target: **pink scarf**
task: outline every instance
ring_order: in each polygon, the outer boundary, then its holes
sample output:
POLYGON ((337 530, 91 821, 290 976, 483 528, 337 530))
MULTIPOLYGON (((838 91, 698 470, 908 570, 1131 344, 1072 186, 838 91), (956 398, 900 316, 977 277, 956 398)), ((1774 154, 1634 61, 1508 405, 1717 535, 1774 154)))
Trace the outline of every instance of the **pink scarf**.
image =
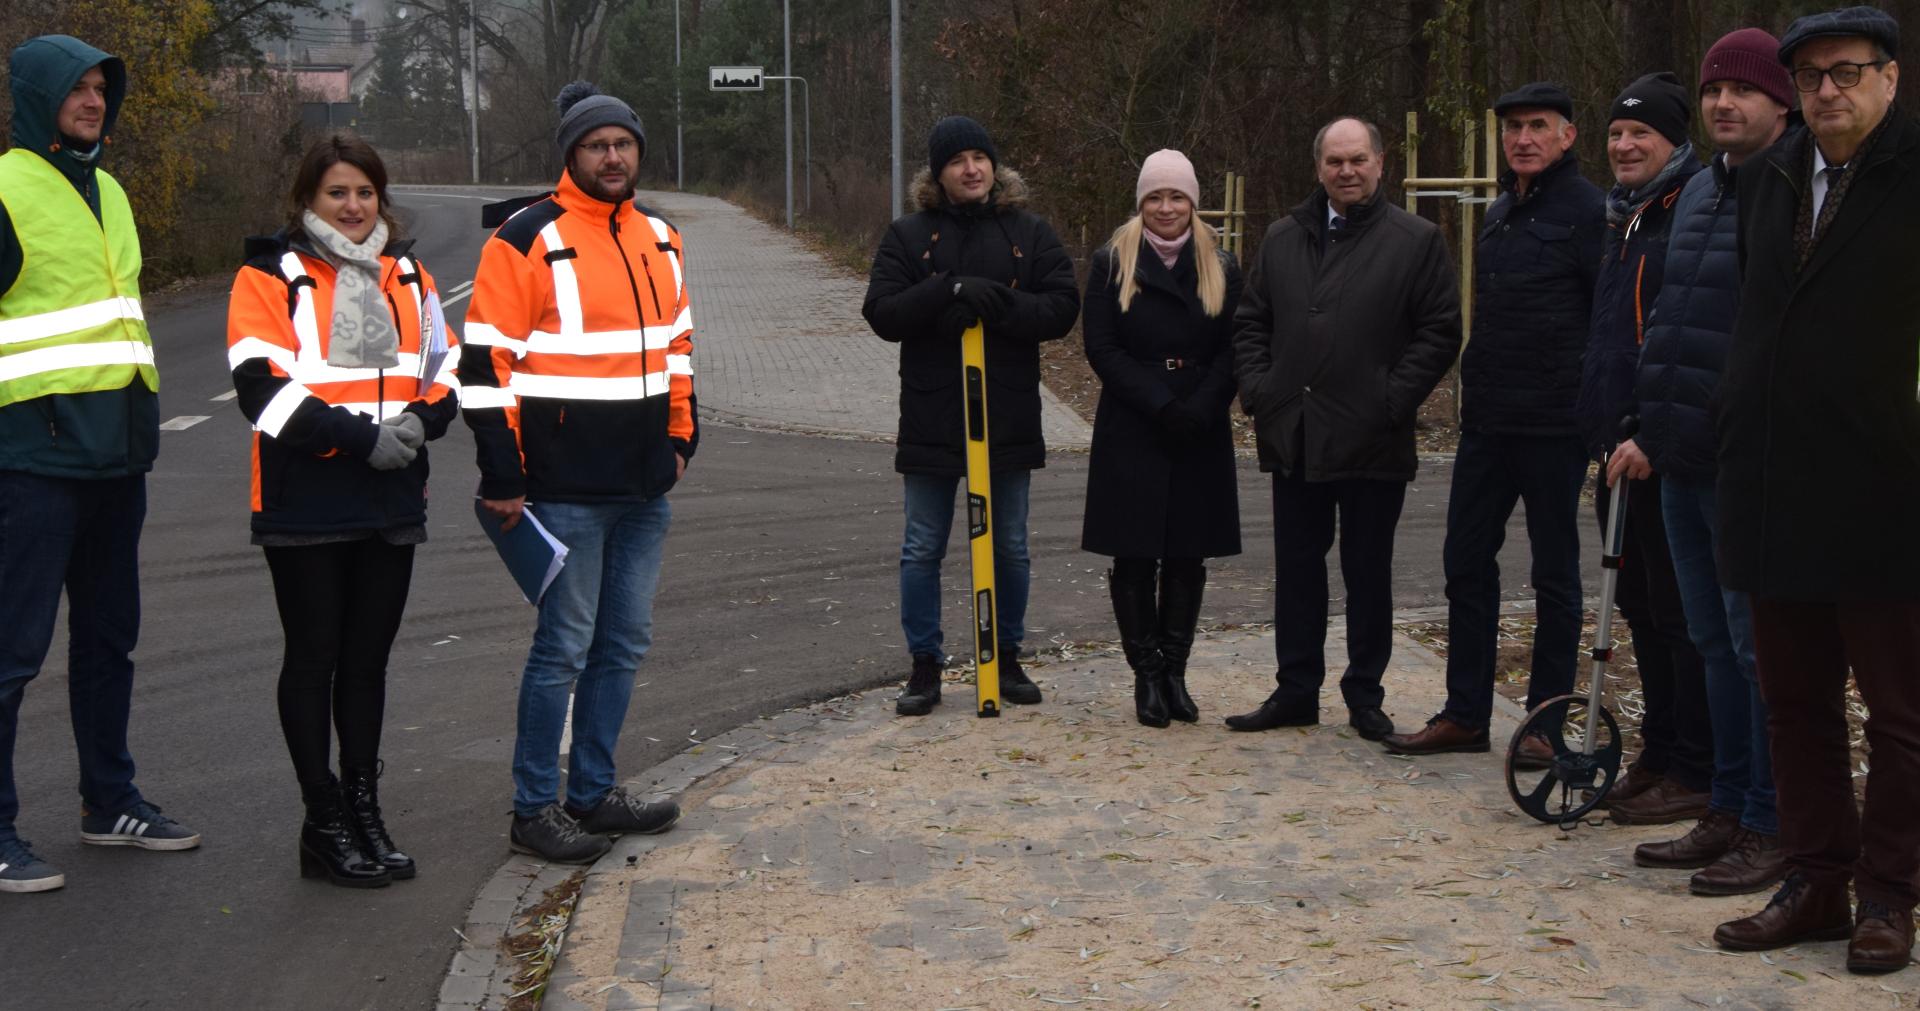
POLYGON ((1189 228, 1175 239, 1163 239, 1149 229, 1143 229, 1143 233, 1147 241, 1168 269, 1172 269, 1182 248, 1191 240, 1193 229, 1189 228))

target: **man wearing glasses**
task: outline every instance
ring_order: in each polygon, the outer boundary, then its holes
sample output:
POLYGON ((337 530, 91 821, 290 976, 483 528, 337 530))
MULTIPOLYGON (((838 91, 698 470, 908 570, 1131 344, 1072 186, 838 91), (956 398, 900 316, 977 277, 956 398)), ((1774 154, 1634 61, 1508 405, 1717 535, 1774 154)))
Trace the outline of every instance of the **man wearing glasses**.
POLYGON ((1751 594, 1759 678, 1768 707, 1786 880, 1764 911, 1719 926, 1714 938, 1722 947, 1750 951, 1850 937, 1846 967, 1855 973, 1894 972, 1909 964, 1920 863, 1920 539, 1920 404, 1914 395, 1920 337, 1920 129, 1893 108, 1899 75, 1897 22, 1876 8, 1855 7, 1798 19, 1783 36, 1778 55, 1792 75, 1807 127, 1790 133, 1738 176, 1742 297, 1717 412, 1719 572, 1728 589, 1751 594), (1871 714, 1866 731, 1872 762, 1862 813, 1855 805, 1845 696, 1849 669, 1871 714))
POLYGON ((641 121, 627 104, 580 81, 561 90, 554 152, 566 168, 554 193, 524 203, 483 245, 462 345, 462 411, 475 436, 483 508, 508 531, 528 512, 570 551, 565 566, 538 600, 538 621, 520 685, 510 846, 561 864, 592 862, 609 848, 608 834, 664 832, 679 816, 672 801, 648 802, 618 786, 613 757, 639 665, 652 642, 652 609, 671 512, 665 495, 682 475, 698 441, 692 380, 692 327, 679 233, 665 219, 633 201, 636 174, 646 148, 641 121), (563 799, 558 762, 571 696, 573 738, 563 799))

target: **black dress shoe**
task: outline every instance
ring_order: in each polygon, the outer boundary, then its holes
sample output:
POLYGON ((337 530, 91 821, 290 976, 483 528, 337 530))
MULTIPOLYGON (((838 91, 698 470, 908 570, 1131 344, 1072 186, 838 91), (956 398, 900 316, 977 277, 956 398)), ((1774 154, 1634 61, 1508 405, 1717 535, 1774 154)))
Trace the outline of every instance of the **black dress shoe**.
POLYGON ((1381 708, 1376 706, 1370 706, 1350 709, 1349 725, 1353 727, 1365 741, 1378 741, 1395 732, 1394 724, 1381 708))
POLYGON ((1271 695, 1255 711, 1227 717, 1224 722, 1228 728, 1235 731, 1254 732, 1286 727, 1316 726, 1319 722, 1318 704, 1302 704, 1282 701, 1271 695))

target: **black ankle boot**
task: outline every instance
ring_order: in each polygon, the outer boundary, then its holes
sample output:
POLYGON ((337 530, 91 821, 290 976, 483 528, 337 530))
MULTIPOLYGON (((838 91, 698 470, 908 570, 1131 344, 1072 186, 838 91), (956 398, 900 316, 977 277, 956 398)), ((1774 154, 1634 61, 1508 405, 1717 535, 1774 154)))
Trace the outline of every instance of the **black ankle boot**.
POLYGON ((1136 720, 1143 725, 1159 728, 1169 726, 1164 661, 1157 641, 1154 584, 1150 573, 1143 579, 1124 574, 1117 568, 1108 570, 1109 585, 1124 654, 1135 675, 1136 720))
POLYGON ((386 867, 368 856, 360 847, 337 783, 330 778, 326 787, 306 791, 306 818, 300 834, 299 849, 301 875, 305 878, 327 877, 335 884, 347 887, 370 888, 387 886, 392 879, 386 867))
POLYGON ((362 851, 374 861, 384 866, 395 880, 412 879, 416 874, 416 865, 412 858, 397 848, 384 825, 378 799, 377 784, 380 770, 376 769, 342 769, 341 790, 346 808, 362 851))
POLYGON ((1196 722, 1199 716, 1198 709, 1187 689, 1185 676, 1187 663, 1194 641, 1206 576, 1205 567, 1188 568, 1184 572, 1179 566, 1162 566, 1158 620, 1158 635, 1167 675, 1167 707, 1170 718, 1186 722, 1196 722))

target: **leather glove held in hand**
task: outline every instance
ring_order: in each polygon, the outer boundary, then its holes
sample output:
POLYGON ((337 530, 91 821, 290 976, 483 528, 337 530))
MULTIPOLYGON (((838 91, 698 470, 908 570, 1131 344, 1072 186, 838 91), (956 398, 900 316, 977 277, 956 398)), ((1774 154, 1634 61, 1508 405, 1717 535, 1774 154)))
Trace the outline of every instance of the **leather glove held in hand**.
POLYGON ((957 277, 954 288, 956 300, 972 308, 981 319, 990 324, 1000 323, 1012 309, 1014 302, 1014 291, 1006 285, 983 277, 957 277))
POLYGON ((393 428, 407 447, 417 450, 425 443, 424 427, 419 415, 404 411, 396 415, 382 420, 381 425, 393 428))
POLYGON ((1169 434, 1184 438, 1191 438, 1200 435, 1207 426, 1207 419, 1200 411, 1182 400, 1175 400, 1168 403, 1160 412, 1159 417, 1161 425, 1169 434))
POLYGON ((396 426, 381 424, 375 426, 377 430, 376 443, 367 458, 368 464, 376 470, 386 471, 400 469, 410 464, 417 454, 416 450, 406 444, 396 426))

